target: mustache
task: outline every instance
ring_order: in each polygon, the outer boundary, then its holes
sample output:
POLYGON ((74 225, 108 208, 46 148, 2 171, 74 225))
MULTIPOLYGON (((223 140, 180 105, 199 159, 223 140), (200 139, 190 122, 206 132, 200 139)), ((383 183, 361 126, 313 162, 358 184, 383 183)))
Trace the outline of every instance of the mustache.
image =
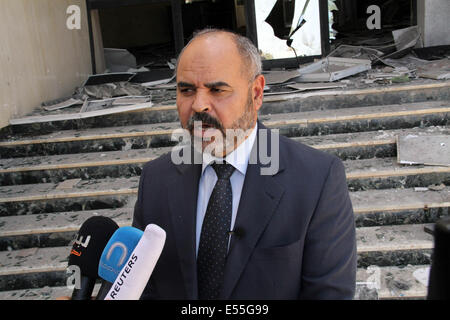
POLYGON ((187 129, 192 133, 194 129, 194 122, 197 121, 201 121, 203 125, 207 125, 212 126, 210 127, 220 130, 223 134, 224 132, 224 128, 220 121, 217 119, 204 112, 200 113, 197 112, 192 115, 187 124, 187 129))

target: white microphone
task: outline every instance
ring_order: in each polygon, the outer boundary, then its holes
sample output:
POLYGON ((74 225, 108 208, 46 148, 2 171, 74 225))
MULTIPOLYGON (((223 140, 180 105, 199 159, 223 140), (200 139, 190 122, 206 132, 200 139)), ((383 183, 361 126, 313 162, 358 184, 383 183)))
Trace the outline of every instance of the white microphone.
POLYGON ((146 286, 163 249, 166 238, 166 232, 161 228, 154 224, 148 224, 140 240, 131 254, 129 259, 120 272, 104 300, 139 300, 146 286))

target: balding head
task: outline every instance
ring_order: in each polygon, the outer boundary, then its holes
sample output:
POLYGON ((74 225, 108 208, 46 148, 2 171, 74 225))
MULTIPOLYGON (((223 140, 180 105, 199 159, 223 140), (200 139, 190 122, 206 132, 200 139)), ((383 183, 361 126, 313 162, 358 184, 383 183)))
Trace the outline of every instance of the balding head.
POLYGON ((250 81, 254 80, 259 75, 262 73, 262 65, 260 56, 258 50, 248 38, 229 31, 217 29, 207 28, 194 33, 193 37, 183 49, 178 57, 176 68, 176 73, 181 58, 186 49, 194 42, 201 39, 205 39, 206 37, 221 38, 231 40, 229 49, 230 51, 233 45, 241 59, 241 69, 242 73, 247 75, 250 81))
MULTIPOLYGON (((202 140, 202 147, 210 146, 221 146, 221 141, 214 139, 210 140, 210 134, 218 133, 228 141, 228 137, 231 137, 227 145, 232 145, 233 149, 245 139, 245 133, 239 135, 237 141, 227 134, 226 130, 247 130, 255 127, 257 119, 257 112, 262 105, 263 93, 265 81, 263 75, 259 74, 258 66, 249 62, 251 54, 243 54, 244 50, 235 39, 242 39, 230 32, 218 31, 206 31, 196 35, 182 51, 177 64, 177 106, 180 120, 182 127, 188 129, 192 135, 202 140), (193 131, 193 123, 199 119, 202 123, 201 131, 193 131)), ((217 151, 220 155, 223 151, 217 151)))

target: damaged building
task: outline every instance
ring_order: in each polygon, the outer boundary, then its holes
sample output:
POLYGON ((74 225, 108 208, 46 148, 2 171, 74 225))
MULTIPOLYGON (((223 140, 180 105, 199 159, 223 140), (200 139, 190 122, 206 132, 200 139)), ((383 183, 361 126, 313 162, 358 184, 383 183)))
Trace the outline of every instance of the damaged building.
MULTIPOLYGON (((450 16, 450 0, 81 0, 5 0, 0 5, 0 112, 0 299, 50 299, 71 295, 72 289, 67 286, 68 257, 78 229, 88 218, 99 215, 111 218, 121 226, 131 225, 141 171, 144 164, 171 150, 175 144, 170 133, 180 127, 176 105, 176 84, 174 72, 177 56, 196 30, 210 27, 231 30, 251 39, 260 52, 266 84, 259 119, 269 128, 279 129, 282 135, 337 156, 343 160, 356 221, 358 264, 355 299, 426 299, 429 292, 431 265, 438 260, 433 256, 436 223, 448 224, 450 200, 450 28, 447 21, 450 16)), ((101 286, 98 278, 93 295, 101 286)))

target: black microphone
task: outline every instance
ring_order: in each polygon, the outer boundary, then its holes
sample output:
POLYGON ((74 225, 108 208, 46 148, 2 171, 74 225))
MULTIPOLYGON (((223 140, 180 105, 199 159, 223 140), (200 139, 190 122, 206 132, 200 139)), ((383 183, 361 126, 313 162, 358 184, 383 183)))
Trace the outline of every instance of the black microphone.
POLYGON ((450 300, 450 276, 449 272, 450 268, 450 217, 446 217, 436 222, 434 229, 434 246, 429 278, 427 300, 450 300))
POLYGON ((98 276, 98 267, 100 258, 105 247, 112 235, 120 227, 112 219, 102 216, 95 216, 86 220, 81 226, 71 250, 68 263, 68 269, 74 270, 78 269, 80 280, 77 287, 77 282, 72 294, 72 300, 90 300, 95 283, 98 276))
POLYGON ((102 283, 100 288, 97 294, 96 299, 97 300, 104 300, 111 288, 113 284, 103 279, 102 278, 102 283))
POLYGON ((228 232, 229 235, 237 238, 241 238, 244 237, 245 233, 243 229, 239 227, 237 227, 232 230, 228 232))

